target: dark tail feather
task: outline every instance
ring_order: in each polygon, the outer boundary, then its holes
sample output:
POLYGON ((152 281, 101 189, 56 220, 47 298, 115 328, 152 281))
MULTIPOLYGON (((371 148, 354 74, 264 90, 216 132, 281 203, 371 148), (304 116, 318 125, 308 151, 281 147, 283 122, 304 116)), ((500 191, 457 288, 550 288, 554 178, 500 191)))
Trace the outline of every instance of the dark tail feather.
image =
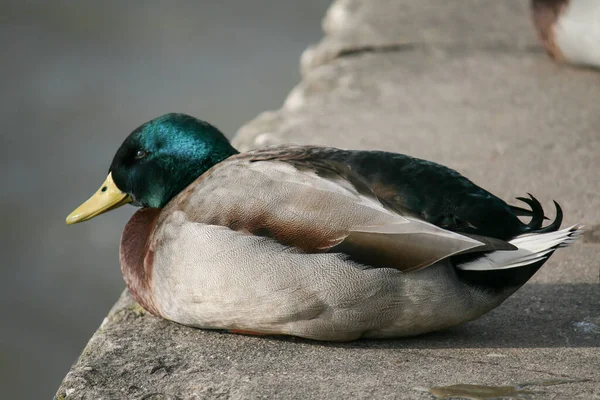
MULTIPOLYGON (((518 216, 531 217, 534 215, 532 211, 527 209, 523 208, 517 206, 509 205, 509 208, 518 216)), ((549 220, 549 218, 545 216, 542 218, 545 220, 549 220)))
POLYGON ((521 197, 517 197, 517 199, 526 203, 531 207, 532 217, 531 221, 527 225, 529 231, 534 231, 540 229, 542 226, 544 215, 544 211, 540 202, 528 192, 529 198, 521 197))
POLYGON ((528 210, 515 206, 510 206, 514 213, 519 216, 529 216, 533 219, 528 223, 523 225, 523 229, 524 233, 544 233, 557 231, 562 223, 563 213, 559 204, 555 200, 554 202, 556 209, 556 216, 554 221, 549 225, 542 228, 543 219, 548 219, 544 214, 543 208, 540 203, 535 197, 528 193, 529 198, 521 197, 517 197, 517 199, 524 202, 530 206, 532 210, 528 210))
POLYGON ((556 209, 556 216, 553 222, 549 225, 543 228, 537 230, 536 233, 544 233, 557 231, 560 227, 562 223, 563 217, 563 213, 561 208, 559 204, 555 201, 553 201, 556 209))

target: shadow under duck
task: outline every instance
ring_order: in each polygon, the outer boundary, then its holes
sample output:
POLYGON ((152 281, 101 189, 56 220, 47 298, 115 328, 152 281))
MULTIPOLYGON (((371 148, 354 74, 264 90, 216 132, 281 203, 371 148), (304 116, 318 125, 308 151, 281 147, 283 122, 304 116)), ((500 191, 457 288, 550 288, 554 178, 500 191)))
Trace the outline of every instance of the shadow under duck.
POLYGON ((545 217, 541 204, 532 196, 520 198, 529 208, 509 205, 448 167, 405 155, 380 151, 352 151, 316 146, 279 146, 238 153, 219 130, 204 121, 182 114, 168 114, 145 123, 130 134, 118 150, 110 167, 108 177, 97 192, 66 218, 68 224, 82 222, 127 203, 140 207, 127 224, 121 238, 120 259, 125 282, 135 299, 150 313, 185 325, 247 333, 292 335, 319 340, 351 340, 363 337, 380 338, 414 335, 450 327, 479 317, 502 303, 534 274, 557 248, 570 244, 581 232, 579 224, 559 231, 563 214, 557 202, 555 220, 542 228, 545 217), (530 217, 530 223, 524 224, 518 216, 530 217))

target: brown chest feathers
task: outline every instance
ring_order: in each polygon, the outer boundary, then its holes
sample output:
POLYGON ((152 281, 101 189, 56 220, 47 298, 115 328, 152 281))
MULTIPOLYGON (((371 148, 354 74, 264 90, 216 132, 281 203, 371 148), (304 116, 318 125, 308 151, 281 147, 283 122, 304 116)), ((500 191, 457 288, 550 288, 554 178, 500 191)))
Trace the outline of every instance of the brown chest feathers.
POLYGON ((131 218, 126 225, 121 238, 120 251, 120 261, 122 273, 126 284, 133 297, 144 309, 157 316, 161 316, 156 305, 152 295, 152 277, 154 257, 154 253, 149 247, 149 239, 153 231, 161 209, 139 209, 131 218))

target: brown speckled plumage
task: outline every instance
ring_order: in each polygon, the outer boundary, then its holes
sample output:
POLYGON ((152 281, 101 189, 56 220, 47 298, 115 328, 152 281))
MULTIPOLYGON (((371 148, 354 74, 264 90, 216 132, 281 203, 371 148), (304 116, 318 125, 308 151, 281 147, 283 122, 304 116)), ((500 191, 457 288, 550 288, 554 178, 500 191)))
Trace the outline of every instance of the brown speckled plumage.
POLYGON ((134 214, 126 225, 122 235, 120 247, 120 261, 122 273, 127 286, 133 296, 140 305, 148 311, 157 316, 161 316, 153 298, 151 289, 152 285, 152 277, 154 257, 154 251, 151 247, 150 240, 154 232, 154 228, 161 211, 160 209, 141 209, 134 214))

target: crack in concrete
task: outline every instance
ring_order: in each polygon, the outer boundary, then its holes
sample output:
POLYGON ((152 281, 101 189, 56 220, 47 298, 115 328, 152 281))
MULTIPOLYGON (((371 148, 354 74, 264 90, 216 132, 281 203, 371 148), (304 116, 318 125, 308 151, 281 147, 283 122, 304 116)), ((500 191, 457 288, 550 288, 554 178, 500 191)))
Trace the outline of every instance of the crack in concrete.
POLYGON ((379 53, 402 52, 413 51, 419 49, 452 53, 456 53, 470 51, 491 53, 514 54, 545 54, 544 49, 538 45, 526 45, 519 47, 509 44, 498 43, 492 44, 474 45, 454 44, 409 42, 411 43, 395 43, 376 45, 365 45, 340 49, 335 56, 323 64, 329 63, 339 58, 356 56, 367 53, 379 53))
POLYGON ((397 52, 410 51, 422 46, 421 44, 415 43, 406 43, 404 44, 374 45, 361 46, 354 48, 342 49, 331 61, 339 58, 358 55, 366 53, 376 53, 397 52))

